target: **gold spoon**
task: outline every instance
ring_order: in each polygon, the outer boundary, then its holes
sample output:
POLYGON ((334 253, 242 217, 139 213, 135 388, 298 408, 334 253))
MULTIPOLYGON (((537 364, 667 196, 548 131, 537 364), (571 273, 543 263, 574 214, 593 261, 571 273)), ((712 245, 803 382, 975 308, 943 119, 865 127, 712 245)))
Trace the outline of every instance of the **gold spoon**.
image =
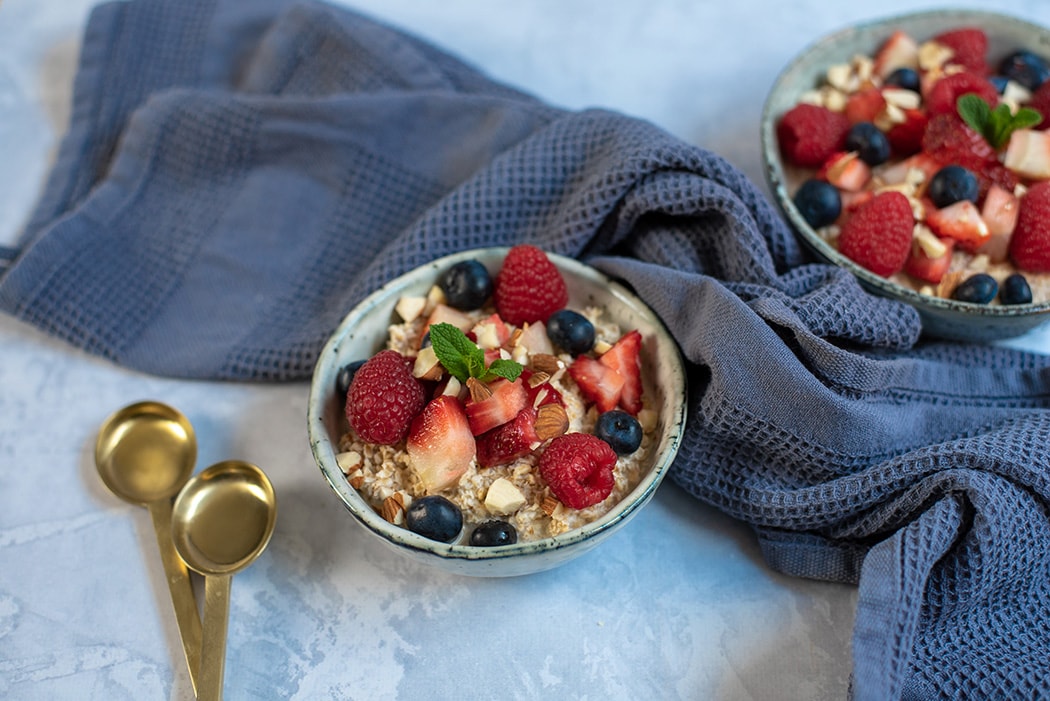
POLYGON ((146 506, 150 513, 174 609, 192 685, 196 694, 202 635, 202 626, 192 585, 187 567, 177 554, 171 537, 172 499, 191 476, 197 453, 195 433, 188 419, 174 408, 158 402, 146 401, 127 406, 111 415, 102 426, 96 440, 95 461, 99 475, 110 491, 125 501, 146 506))
POLYGON ((263 471, 249 463, 232 460, 210 466, 191 479, 175 499, 172 528, 176 550, 189 567, 205 576, 205 596, 199 698, 205 701, 218 701, 222 696, 230 591, 232 575, 248 566, 265 548, 272 534, 276 519, 276 498, 271 484, 263 471))

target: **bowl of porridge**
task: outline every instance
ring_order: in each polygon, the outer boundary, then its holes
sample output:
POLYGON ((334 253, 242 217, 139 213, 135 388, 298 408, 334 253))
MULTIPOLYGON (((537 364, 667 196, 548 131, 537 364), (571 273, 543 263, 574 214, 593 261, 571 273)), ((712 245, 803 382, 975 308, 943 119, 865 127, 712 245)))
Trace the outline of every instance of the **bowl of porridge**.
POLYGON ((578 261, 525 247, 474 249, 436 260, 395 279, 371 295, 348 314, 322 350, 312 379, 307 428, 315 462, 338 499, 365 530, 404 556, 458 574, 476 576, 516 576, 554 568, 592 549, 627 523, 649 502, 676 456, 686 417, 686 380, 678 347, 654 313, 626 287, 578 261))
POLYGON ((778 77, 765 103, 761 126, 766 178, 786 218, 817 258, 849 269, 869 291, 909 303, 919 311, 926 336, 951 340, 992 341, 1020 335, 1050 320, 1050 115, 1050 49, 1045 28, 1011 17, 982 11, 942 10, 891 17, 844 29, 814 42, 789 64, 778 77))

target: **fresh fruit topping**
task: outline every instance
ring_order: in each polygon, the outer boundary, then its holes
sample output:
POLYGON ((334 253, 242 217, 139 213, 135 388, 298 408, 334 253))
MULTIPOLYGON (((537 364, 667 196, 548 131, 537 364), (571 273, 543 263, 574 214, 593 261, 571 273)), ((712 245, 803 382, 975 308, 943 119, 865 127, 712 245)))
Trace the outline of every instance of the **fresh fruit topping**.
POLYGON ((841 150, 850 127, 850 121, 842 114, 820 106, 802 103, 795 106, 784 114, 777 126, 778 141, 785 156, 790 162, 803 167, 819 167, 834 153, 841 150))
POLYGON ((582 509, 601 502, 611 494, 615 482, 613 472, 617 458, 616 454, 606 441, 589 434, 571 433, 556 437, 542 453, 538 465, 541 476, 548 484, 554 496, 566 506, 575 509, 582 509))
POLYGON ((1000 289, 999 296, 1001 302, 1006 305, 1012 305, 1027 304, 1033 300, 1031 289, 1025 277, 1019 273, 1013 273, 1004 279, 1000 289))
POLYGON ((918 69, 919 46, 916 40, 902 30, 895 30, 881 46, 875 55, 873 68, 876 75, 885 78, 898 69, 903 68, 918 69))
POLYGON ((935 284, 939 283, 949 268, 955 243, 952 239, 939 239, 927 228, 922 233, 914 237, 910 254, 905 263, 904 270, 907 274, 911 275, 921 280, 935 284), (932 238, 934 242, 923 242, 924 235, 932 238))
POLYGON ((990 233, 975 204, 969 200, 961 200, 942 208, 928 208, 926 214, 926 224, 937 236, 953 238, 962 248, 972 251, 989 241, 990 233))
POLYGON ((466 382, 471 395, 466 405, 466 413, 472 435, 479 436, 515 418, 526 405, 527 395, 520 378, 513 381, 501 378, 486 384, 473 377, 466 382))
POLYGON ((878 165, 889 159, 891 152, 890 144, 885 134, 871 122, 863 121, 854 124, 846 135, 845 146, 846 150, 857 152, 860 158, 869 165, 878 165))
POLYGON ((844 224, 839 237, 839 249, 842 254, 875 274, 886 277, 902 269, 911 249, 914 219, 912 209, 907 197, 897 191, 886 191, 875 196, 868 202, 860 206, 844 224))
POLYGON ((483 264, 474 259, 459 262, 449 267, 440 277, 438 284, 444 293, 448 304, 456 309, 465 310, 480 309, 492 294, 493 284, 490 274, 483 264))
POLYGON ((638 420, 632 415, 620 410, 613 410, 599 415, 595 428, 595 435, 608 443, 617 455, 628 455, 634 452, 640 447, 643 435, 643 430, 638 420))
POLYGON ((998 292, 998 284, 993 277, 985 273, 977 273, 966 279, 955 288, 952 293, 952 299, 959 301, 977 304, 988 304, 995 298, 998 292))
POLYGON ((856 152, 837 152, 827 159, 815 176, 819 179, 823 179, 841 190, 849 192, 856 192, 862 190, 869 181, 871 174, 871 169, 859 156, 856 152))
POLYGON ((984 137, 951 114, 940 114, 930 119, 923 140, 923 149, 926 154, 944 165, 957 164, 976 172, 988 163, 997 161, 997 154, 984 137))
POLYGON ((545 323, 551 314, 567 305, 568 294, 565 282, 557 268, 540 248, 529 245, 518 245, 508 251, 495 283, 494 302, 498 313, 506 322, 516 326, 541 321, 545 323))
POLYGON ((1050 180, 1033 185, 1021 200, 1017 222, 1010 246, 1010 257, 1019 269, 1034 272, 1050 272, 1050 180))
POLYGON ((569 374, 578 386, 582 394, 586 400, 595 404, 600 412, 612 410, 618 406, 624 385, 624 379, 617 371, 586 355, 581 355, 574 359, 568 370, 569 374))
POLYGON ((595 339, 595 330, 593 325, 588 319, 578 312, 568 309, 561 309, 551 315, 546 323, 547 334, 550 340, 569 354, 575 356, 587 352, 593 347, 595 339))
POLYGON ((900 157, 906 157, 918 153, 922 147, 922 140, 930 118, 924 110, 916 108, 902 110, 901 121, 894 123, 886 133, 886 137, 890 144, 892 152, 900 157))
POLYGON ((1004 166, 1010 170, 1024 177, 1039 180, 1045 180, 1050 179, 1050 132, 1021 129, 1012 133, 1004 158, 1004 166))
POLYGON ((919 74, 915 69, 908 67, 903 67, 893 70, 885 79, 883 85, 897 87, 919 93, 921 84, 919 74))
POLYGON ((337 374, 336 381, 336 392, 341 401, 345 401, 347 393, 354 376, 359 368, 364 364, 365 360, 356 360, 342 366, 337 374))
POLYGON ((405 514, 406 524, 409 530, 428 538, 441 542, 452 542, 458 537, 463 525, 462 511, 455 504, 445 497, 438 495, 429 495, 412 500, 405 514))
POLYGON ((464 332, 468 331, 474 326, 474 321, 472 317, 461 311, 453 308, 443 303, 438 303, 434 307, 423 328, 423 334, 421 338, 421 346, 428 337, 432 327, 439 324, 448 324, 464 332))
POLYGON ((535 409, 548 404, 557 404, 564 407, 564 401, 560 392, 549 382, 551 376, 547 373, 534 372, 528 369, 523 369, 521 377, 527 396, 527 404, 535 409))
POLYGON ((955 115, 957 111, 957 101, 964 95, 973 94, 989 104, 997 103, 998 93, 995 87, 991 82, 979 75, 972 73, 964 72, 947 75, 936 81, 927 93, 925 105, 928 113, 932 116, 944 114, 955 115))
POLYGON ((514 419, 477 436, 477 459, 480 467, 490 467, 507 464, 532 452, 542 442, 535 431, 536 411, 531 407, 526 407, 519 411, 514 419))
POLYGON ((498 357, 489 362, 485 359, 485 351, 467 337, 461 330, 450 324, 442 323, 431 327, 429 332, 434 352, 443 367, 453 376, 464 383, 473 378, 486 382, 499 377, 514 381, 520 374, 523 368, 518 362, 498 357))
POLYGON ((1045 129, 1050 127, 1050 81, 1045 81, 1038 89, 1034 91, 1029 101, 1027 106, 1037 112, 1041 115, 1041 121, 1033 127, 1037 129, 1045 129))
POLYGON ((501 347, 510 339, 511 331, 498 314, 495 313, 474 325, 470 332, 476 340, 477 345, 483 349, 488 350, 497 349, 501 347))
POLYGON ((988 72, 986 58, 988 47, 988 38, 984 31, 977 27, 961 27, 935 35, 932 40, 951 49, 952 53, 949 63, 962 66, 968 70, 983 75, 988 72))
POLYGON ((806 180, 796 193, 793 199, 794 204, 805 221, 813 228, 820 228, 833 223, 839 217, 842 207, 841 197, 837 188, 826 181, 815 179, 806 180))
POLYGON ((886 99, 880 90, 876 88, 870 88, 852 94, 847 100, 842 112, 852 125, 867 122, 874 122, 886 108, 886 99))
POLYGON ((345 411, 349 425, 363 441, 384 445, 393 445, 404 439, 415 416, 420 412, 426 400, 424 389, 417 379, 412 376, 412 361, 393 350, 384 350, 367 360, 356 372, 348 390, 345 411))
POLYGON ((996 102, 994 97, 986 101, 979 96, 970 94, 961 96, 958 101, 958 112, 967 125, 983 136, 994 150, 1002 148, 1010 139, 1011 134, 1018 130, 1026 129, 1040 123, 1042 115, 1029 107, 1021 107, 1015 113, 1005 102, 992 109, 989 104, 996 102))
POLYGON ((617 373, 624 380, 619 400, 619 405, 630 414, 635 415, 642 409, 642 388, 640 358, 642 337, 639 331, 633 330, 624 335, 608 350, 600 356, 599 362, 617 373))
POLYGON ((937 208, 945 207, 961 200, 969 200, 976 203, 979 195, 979 184, 976 176, 968 170, 958 165, 947 165, 936 172, 930 181, 926 194, 937 208))
POLYGON ((1000 63, 998 69, 1000 75, 1021 85, 1031 91, 1038 89, 1050 76, 1050 67, 1042 57, 1028 50, 1018 50, 1004 57, 1000 63))
POLYGON ((440 396, 427 403, 411 424, 406 443, 406 448, 413 470, 427 493, 439 492, 457 483, 469 467, 475 456, 475 443, 463 407, 457 398, 449 396, 440 396))
POLYGON ((469 540, 470 545, 482 547, 494 547, 511 545, 517 542, 517 532, 514 526, 506 521, 498 520, 489 520, 477 526, 471 533, 469 540))

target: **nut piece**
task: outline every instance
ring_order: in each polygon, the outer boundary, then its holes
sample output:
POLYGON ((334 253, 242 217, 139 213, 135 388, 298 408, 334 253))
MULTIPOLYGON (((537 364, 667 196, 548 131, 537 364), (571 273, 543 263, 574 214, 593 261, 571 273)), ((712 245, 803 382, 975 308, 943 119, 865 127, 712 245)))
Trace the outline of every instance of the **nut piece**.
POLYGON ((565 409, 559 404, 552 403, 543 405, 538 408, 534 429, 541 441, 545 441, 565 433, 569 426, 569 420, 565 409))
POLYGON ((336 463, 346 475, 350 475, 356 470, 360 468, 363 464, 363 459, 361 454, 356 451, 349 451, 336 454, 336 463))
POLYGON ((546 495, 543 499, 540 505, 541 509, 549 516, 553 515, 556 510, 561 506, 561 502, 558 499, 551 495, 546 495))
POLYGON ((473 402, 480 402, 491 397, 493 393, 490 387, 476 378, 472 377, 467 379, 466 385, 473 402))
POLYGON ((399 299, 394 309, 404 322, 411 322, 418 318, 423 312, 427 304, 427 298, 420 296, 404 296, 399 299))
POLYGON ((391 496, 387 497, 382 503, 380 511, 380 515, 387 521, 395 525, 402 525, 404 521, 405 504, 401 492, 394 492, 391 496))
POLYGON ((518 488, 506 478, 500 477, 491 484, 487 492, 484 502, 487 509, 492 513, 502 515, 508 515, 513 513, 526 503, 526 498, 518 488))
POLYGON ((536 371, 528 378, 528 384, 530 388, 534 389, 542 384, 547 383, 551 377, 548 373, 541 371, 536 371))
POLYGON ((546 373, 551 377, 561 369, 561 363, 556 356, 544 353, 536 353, 531 356, 532 369, 536 371, 546 373))
POLYGON ((412 373, 417 379, 426 380, 439 380, 443 375, 444 368, 439 361, 432 346, 428 346, 420 349, 414 363, 412 373))

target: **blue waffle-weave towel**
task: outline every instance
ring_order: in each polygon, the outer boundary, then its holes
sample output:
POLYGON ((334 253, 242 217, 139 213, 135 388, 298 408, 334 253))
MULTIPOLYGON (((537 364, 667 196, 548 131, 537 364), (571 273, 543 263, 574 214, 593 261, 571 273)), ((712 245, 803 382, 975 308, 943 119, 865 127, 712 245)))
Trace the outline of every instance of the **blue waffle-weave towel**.
POLYGON ((492 80, 436 47, 341 8, 268 0, 135 0, 99 6, 90 16, 76 82, 71 126, 39 205, 0 283, 0 308, 113 362, 168 376, 265 381, 306 379, 328 333, 358 300, 389 279, 438 256, 473 247, 527 242, 584 260, 630 283, 666 322, 691 367, 690 424, 672 475, 690 493, 753 526, 769 564, 784 573, 860 584, 853 643, 855 698, 1043 698, 1050 692, 1050 358, 995 348, 918 342, 919 322, 912 309, 867 295, 844 271, 809 263, 792 234, 758 190, 729 163, 641 121, 603 110, 565 112, 492 80))

